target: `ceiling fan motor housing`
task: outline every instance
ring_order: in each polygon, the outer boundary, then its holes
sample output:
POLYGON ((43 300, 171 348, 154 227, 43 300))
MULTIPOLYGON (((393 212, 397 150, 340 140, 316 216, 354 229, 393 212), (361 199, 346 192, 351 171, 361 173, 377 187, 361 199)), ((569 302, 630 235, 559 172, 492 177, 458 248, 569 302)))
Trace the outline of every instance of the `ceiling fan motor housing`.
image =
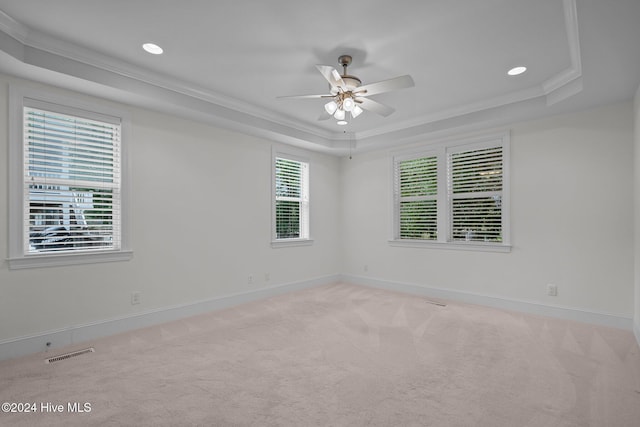
POLYGON ((347 91, 351 91, 355 89, 361 85, 361 80, 358 78, 354 76, 348 75, 343 75, 342 78, 345 84, 347 91))

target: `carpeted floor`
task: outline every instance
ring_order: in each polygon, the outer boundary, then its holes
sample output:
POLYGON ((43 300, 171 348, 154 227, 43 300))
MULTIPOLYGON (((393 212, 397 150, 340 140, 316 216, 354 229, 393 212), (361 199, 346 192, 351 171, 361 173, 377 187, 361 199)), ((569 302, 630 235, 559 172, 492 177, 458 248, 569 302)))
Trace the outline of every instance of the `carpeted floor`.
POLYGON ((36 413, 0 413, 0 425, 25 426, 191 426, 470 426, 497 427, 640 426, 640 351, 631 332, 450 302, 444 307, 429 303, 426 298, 338 283, 289 294, 221 311, 123 334, 68 348, 0 363, 0 402, 29 403, 36 413), (95 352, 48 364, 44 360, 62 352, 94 346, 95 352))

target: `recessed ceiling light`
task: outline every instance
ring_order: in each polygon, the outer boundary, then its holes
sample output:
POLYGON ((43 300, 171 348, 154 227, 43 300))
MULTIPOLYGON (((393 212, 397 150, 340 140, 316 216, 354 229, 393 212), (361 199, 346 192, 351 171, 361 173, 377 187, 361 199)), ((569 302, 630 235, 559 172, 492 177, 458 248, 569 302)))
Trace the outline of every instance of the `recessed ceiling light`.
POLYGON ((337 125, 343 126, 348 124, 348 122, 343 120, 339 120, 341 121, 337 121, 337 125))
POLYGON ((163 53, 163 49, 159 46, 153 43, 146 43, 142 45, 143 49, 149 53, 156 55, 159 55, 163 53))
POLYGON ((518 66, 511 69, 507 72, 508 75, 513 76, 519 75, 525 72, 528 69, 524 66, 518 66))

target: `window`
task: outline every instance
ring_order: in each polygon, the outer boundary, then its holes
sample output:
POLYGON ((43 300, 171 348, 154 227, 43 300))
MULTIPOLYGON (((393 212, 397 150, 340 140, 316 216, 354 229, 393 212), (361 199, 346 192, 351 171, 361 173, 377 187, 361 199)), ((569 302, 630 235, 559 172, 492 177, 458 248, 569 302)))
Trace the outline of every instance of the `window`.
POLYGON ((126 259, 127 240, 124 236, 123 205, 125 201, 123 181, 123 119, 94 109, 86 110, 55 100, 46 100, 27 97, 23 91, 12 88, 11 147, 12 166, 11 177, 11 224, 13 233, 10 237, 10 267, 15 268, 80 263, 126 259))
POLYGON ((404 239, 416 239, 433 240, 437 239, 437 193, 438 189, 437 170, 437 156, 424 156, 398 162, 399 197, 399 215, 400 221, 399 238, 404 239))
POLYGON ((450 213, 450 241, 479 241, 500 243, 503 239, 502 221, 503 159, 503 149, 501 145, 484 148, 470 149, 464 148, 448 153, 447 162, 449 207, 450 213))
POLYGON ((507 166, 509 149, 508 133, 470 141, 446 143, 423 150, 394 156, 393 162, 394 178, 394 229, 392 243, 398 245, 421 246, 437 245, 470 249, 509 250, 509 223, 507 166))
POLYGON ((276 153, 274 157, 273 204, 273 243, 297 243, 309 241, 309 162, 299 158, 276 153))

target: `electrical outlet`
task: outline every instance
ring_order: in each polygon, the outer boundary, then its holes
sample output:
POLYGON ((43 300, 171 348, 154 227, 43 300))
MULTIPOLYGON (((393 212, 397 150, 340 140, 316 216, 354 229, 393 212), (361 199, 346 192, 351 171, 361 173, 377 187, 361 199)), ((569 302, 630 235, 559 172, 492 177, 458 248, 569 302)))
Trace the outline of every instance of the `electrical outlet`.
POLYGON ((141 303, 141 295, 139 291, 135 291, 131 293, 131 303, 132 305, 136 305, 141 303))
POLYGON ((553 284, 547 284, 547 295, 550 296, 557 296, 558 294, 558 289, 557 285, 553 284))
POLYGON ((248 284, 253 284, 253 277, 254 276, 250 275, 248 277, 248 284))

